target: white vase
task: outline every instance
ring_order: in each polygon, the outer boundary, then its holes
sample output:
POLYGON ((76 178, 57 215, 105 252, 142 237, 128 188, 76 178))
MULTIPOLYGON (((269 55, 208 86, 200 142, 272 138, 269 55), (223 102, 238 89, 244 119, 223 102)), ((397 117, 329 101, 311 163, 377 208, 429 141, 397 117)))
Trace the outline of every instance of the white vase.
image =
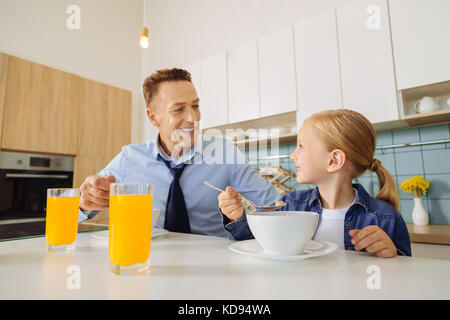
POLYGON ((415 206, 412 212, 412 218, 414 225, 428 225, 429 223, 429 216, 422 203, 422 201, 420 197, 414 197, 415 206))

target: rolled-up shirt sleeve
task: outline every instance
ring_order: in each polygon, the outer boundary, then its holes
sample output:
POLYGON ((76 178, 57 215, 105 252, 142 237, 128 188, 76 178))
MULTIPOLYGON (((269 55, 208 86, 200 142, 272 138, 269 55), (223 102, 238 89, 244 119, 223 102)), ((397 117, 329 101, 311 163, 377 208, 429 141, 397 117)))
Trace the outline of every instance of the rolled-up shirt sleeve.
POLYGON ((254 237, 248 225, 247 218, 246 220, 246 215, 244 212, 244 214, 240 219, 235 221, 229 222, 225 225, 225 229, 229 232, 228 237, 229 239, 234 240, 244 240, 253 239, 254 237))

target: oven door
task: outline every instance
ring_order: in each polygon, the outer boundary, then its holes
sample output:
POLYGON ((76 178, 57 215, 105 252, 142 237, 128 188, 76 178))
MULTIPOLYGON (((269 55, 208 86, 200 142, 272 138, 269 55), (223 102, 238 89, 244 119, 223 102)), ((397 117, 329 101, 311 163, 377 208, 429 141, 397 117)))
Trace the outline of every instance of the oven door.
POLYGON ((45 171, 0 169, 0 239, 7 239, 43 235, 45 234, 46 201, 47 189, 52 188, 72 188, 73 172, 53 171, 45 171))

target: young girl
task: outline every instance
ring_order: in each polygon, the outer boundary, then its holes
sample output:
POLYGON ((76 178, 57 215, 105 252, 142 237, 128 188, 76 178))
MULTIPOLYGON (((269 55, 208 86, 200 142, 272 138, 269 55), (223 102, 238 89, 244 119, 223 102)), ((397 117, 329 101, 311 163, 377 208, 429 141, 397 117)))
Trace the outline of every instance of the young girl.
MULTIPOLYGON (((304 184, 314 184, 316 189, 297 191, 284 195, 282 199, 287 205, 279 210, 288 211, 313 211, 319 213, 319 224, 313 239, 333 242, 348 250, 361 250, 382 257, 393 257, 399 255, 411 256, 410 241, 406 225, 398 211, 399 199, 397 188, 391 175, 374 156, 376 137, 372 124, 363 116, 355 111, 341 109, 319 112, 306 119, 298 134, 297 147, 290 157, 295 163, 297 170, 297 182, 304 184), (376 198, 372 198, 360 184, 352 184, 353 179, 363 174, 367 169, 377 174, 380 190, 376 198)), ((228 186, 227 190, 219 195, 219 206, 223 214, 233 221, 243 221, 245 216, 236 191, 228 186)))

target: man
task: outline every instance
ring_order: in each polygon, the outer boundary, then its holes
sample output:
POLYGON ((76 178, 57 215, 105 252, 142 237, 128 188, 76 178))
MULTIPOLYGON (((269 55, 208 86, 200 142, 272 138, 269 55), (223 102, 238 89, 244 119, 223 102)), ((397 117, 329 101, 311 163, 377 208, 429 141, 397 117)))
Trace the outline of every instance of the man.
POLYGON ((249 166, 242 161, 243 156, 231 142, 222 138, 202 136, 198 134, 200 117, 199 99, 189 73, 185 70, 175 68, 160 70, 146 78, 143 85, 143 90, 146 103, 148 120, 159 130, 157 139, 138 144, 124 146, 119 154, 102 170, 96 175, 88 176, 81 186, 81 192, 79 222, 91 218, 101 210, 109 206, 109 184, 116 182, 149 182, 154 185, 153 208, 161 209, 161 215, 156 227, 171 231, 220 236, 237 240, 250 239, 252 235, 249 229, 241 202, 235 199, 236 191, 228 187, 228 192, 221 196, 228 206, 223 214, 218 208, 218 192, 206 186, 203 182, 206 180, 224 190, 229 185, 257 204, 273 204, 279 197, 278 191, 249 166))

